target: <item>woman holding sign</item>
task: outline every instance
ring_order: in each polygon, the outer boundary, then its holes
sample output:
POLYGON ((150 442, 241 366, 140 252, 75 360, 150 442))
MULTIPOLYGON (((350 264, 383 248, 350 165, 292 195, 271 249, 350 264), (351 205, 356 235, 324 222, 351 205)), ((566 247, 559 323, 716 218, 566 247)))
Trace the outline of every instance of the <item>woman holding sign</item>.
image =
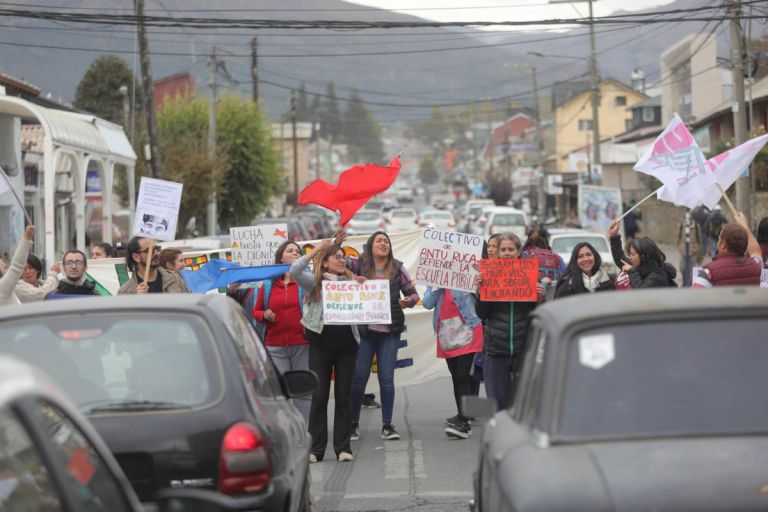
MULTIPOLYGON (((537 301, 532 302, 512 301, 488 301, 478 300, 476 310, 479 317, 486 321, 484 331, 484 364, 483 369, 486 395, 497 403, 497 411, 506 408, 513 395, 513 382, 520 370, 526 347, 528 317, 539 302, 543 301, 545 290, 541 283, 535 282, 537 301)), ((499 239, 498 259, 519 259, 522 245, 520 240, 515 234, 505 233, 499 239)))
POLYGON ((437 336, 437 357, 445 359, 451 374, 454 394, 458 412, 456 416, 446 419, 445 434, 452 438, 465 439, 472 433, 468 418, 463 414, 461 406, 461 396, 477 395, 470 372, 476 353, 481 352, 483 345, 483 329, 480 318, 475 313, 476 294, 458 290, 429 287, 427 289, 422 301, 424 308, 433 310, 433 328, 437 336))
POLYGON ((339 241, 332 243, 325 240, 309 254, 298 258, 292 265, 290 271, 291 276, 305 292, 303 316, 301 322, 304 327, 304 335, 309 342, 309 369, 316 373, 319 382, 312 399, 309 417, 309 429, 312 439, 309 460, 311 464, 323 460, 328 439, 327 410, 332 372, 335 376, 335 403, 333 443, 335 453, 340 462, 353 460, 350 443, 352 429, 351 410, 351 392, 359 341, 357 325, 325 325, 323 318, 322 281, 354 280, 354 275, 346 269, 344 252, 339 241), (313 273, 304 272, 314 258, 313 273))

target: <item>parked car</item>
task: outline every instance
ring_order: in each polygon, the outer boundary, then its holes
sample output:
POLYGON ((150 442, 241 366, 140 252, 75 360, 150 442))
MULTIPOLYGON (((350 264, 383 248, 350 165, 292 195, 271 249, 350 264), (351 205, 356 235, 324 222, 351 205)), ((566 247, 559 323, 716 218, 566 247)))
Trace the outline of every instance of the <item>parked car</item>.
POLYGON ((223 295, 160 294, 49 301, 0 309, 0 353, 15 356, 46 371, 74 400, 81 411, 87 415, 114 455, 142 502, 150 501, 159 489, 172 487, 212 489, 236 499, 240 509, 306 510, 309 505, 309 441, 305 423, 289 397, 311 393, 317 378, 309 371, 277 373, 260 339, 237 303, 223 295))
POLYGON ((464 232, 470 233, 470 224, 475 223, 483 211, 484 207, 494 206, 493 200, 489 199, 470 199, 463 205, 457 218, 459 225, 464 232))
POLYGON ((512 408, 496 413, 485 427, 480 445, 479 467, 475 473, 473 510, 494 512, 655 510, 737 511, 766 510, 768 459, 768 409, 764 406, 768 377, 765 367, 768 352, 764 334, 768 325, 768 295, 758 287, 727 287, 708 289, 658 289, 583 295, 559 300, 537 308, 532 315, 525 360, 512 408))
POLYGON ((513 233, 517 235, 524 244, 527 235, 528 223, 527 215, 521 210, 509 207, 494 207, 488 213, 486 220, 483 226, 483 236, 486 238, 493 234, 502 233, 513 233))
POLYGON ((413 189, 410 185, 406 184, 400 184, 396 186, 395 192, 397 200, 401 203, 411 203, 414 197, 414 193, 413 189))
POLYGON ((570 260, 573 249, 577 244, 584 242, 590 243, 597 251, 601 257, 602 263, 601 268, 612 277, 615 278, 618 273, 618 268, 613 261, 609 241, 606 235, 577 229, 556 229, 548 229, 550 236, 549 242, 553 252, 557 253, 567 264, 570 260))
MULTIPOLYGON (((98 434, 53 381, 39 370, 13 358, 1 355, 0 360, 0 481, 0 511, 92 511, 143 512, 151 509, 143 507, 119 466, 98 434)), ((236 501, 212 491, 167 488, 158 493, 155 510, 159 512, 210 511, 236 510, 236 501)))
POLYGON ((295 241, 300 241, 313 240, 313 239, 306 227, 301 221, 295 218, 278 217, 276 218, 261 218, 254 221, 251 225, 268 224, 286 224, 288 229, 288 239, 295 241))
POLYGON ((425 210, 419 216, 419 223, 420 227, 429 227, 442 230, 454 230, 456 227, 456 223, 453 214, 450 212, 442 210, 425 210))
POLYGON ((391 210, 384 215, 384 218, 386 226, 386 231, 389 233, 418 229, 419 218, 415 210, 408 208, 398 208, 391 210))
POLYGON ((385 221, 380 211, 368 209, 364 209, 357 212, 349 222, 345 228, 346 232, 350 235, 354 235, 371 234, 379 230, 383 230, 387 227, 385 221))

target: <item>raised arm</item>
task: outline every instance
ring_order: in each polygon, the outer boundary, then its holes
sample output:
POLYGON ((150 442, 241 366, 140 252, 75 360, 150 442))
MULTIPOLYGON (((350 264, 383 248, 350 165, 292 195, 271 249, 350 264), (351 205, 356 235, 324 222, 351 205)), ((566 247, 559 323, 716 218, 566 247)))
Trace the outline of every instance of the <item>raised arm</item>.
POLYGON ((749 227, 746 217, 743 213, 739 212, 736 217, 737 223, 743 227, 747 231, 748 235, 748 239, 747 252, 750 256, 758 258, 762 260, 762 251, 760 246, 758 242, 749 227))

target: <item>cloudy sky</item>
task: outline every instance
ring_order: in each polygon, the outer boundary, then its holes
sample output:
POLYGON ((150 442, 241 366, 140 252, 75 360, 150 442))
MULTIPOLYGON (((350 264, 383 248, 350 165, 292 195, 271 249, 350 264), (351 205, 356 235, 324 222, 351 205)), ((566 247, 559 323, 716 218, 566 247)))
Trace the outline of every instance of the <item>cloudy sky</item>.
MULTIPOLYGON (((354 3, 396 11, 434 20, 447 22, 466 21, 505 21, 532 20, 552 18, 569 18, 588 15, 588 6, 586 2, 578 2, 549 5, 547 0, 354 0, 354 3)), ((595 0, 593 7, 595 16, 604 16, 619 10, 637 10, 670 4, 674 0, 595 0)), ((499 26, 492 29, 499 30, 499 26)))

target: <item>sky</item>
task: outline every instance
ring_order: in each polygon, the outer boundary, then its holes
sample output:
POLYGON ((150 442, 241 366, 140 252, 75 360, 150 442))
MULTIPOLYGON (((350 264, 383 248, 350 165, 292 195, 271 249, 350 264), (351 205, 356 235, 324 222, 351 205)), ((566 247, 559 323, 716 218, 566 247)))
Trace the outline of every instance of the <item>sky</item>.
MULTIPOLYGON (((425 18, 445 22, 470 21, 509 21, 580 17, 588 15, 588 5, 585 1, 553 5, 549 5, 547 0, 351 0, 357 4, 391 10, 425 18)), ((628 11, 645 9, 670 4, 674 0, 594 0, 593 7, 595 17, 604 16, 623 9, 628 11)), ((503 27, 494 27, 489 30, 499 30, 503 27)))

